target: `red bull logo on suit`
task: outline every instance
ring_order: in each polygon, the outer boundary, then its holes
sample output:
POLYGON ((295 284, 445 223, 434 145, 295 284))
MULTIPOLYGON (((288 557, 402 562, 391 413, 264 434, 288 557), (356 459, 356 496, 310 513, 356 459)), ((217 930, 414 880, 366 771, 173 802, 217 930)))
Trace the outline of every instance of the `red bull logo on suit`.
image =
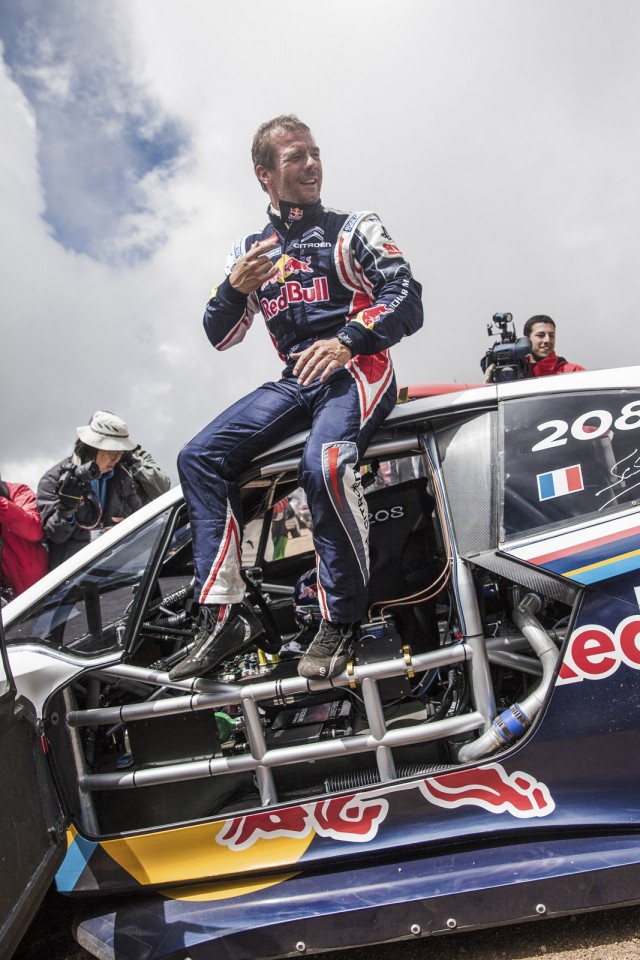
POLYGON ((262 285, 262 290, 275 283, 282 285, 294 274, 312 274, 313 270, 310 264, 310 257, 303 260, 287 255, 281 255, 273 264, 278 268, 277 273, 262 285))
POLYGON ((290 304, 297 303, 311 303, 329 300, 329 291, 326 277, 315 277, 311 286, 304 286, 297 280, 285 280, 282 286, 282 291, 279 296, 271 299, 264 297, 260 300, 260 307, 266 319, 273 318, 290 304))
POLYGON ((283 288, 281 293, 278 297, 272 298, 263 297, 259 302, 265 319, 273 318, 291 303, 311 303, 329 300, 329 291, 326 277, 314 277, 312 285, 304 287, 299 280, 290 279, 298 274, 313 274, 313 269, 310 264, 310 258, 300 259, 287 255, 281 255, 275 263, 278 272, 262 285, 262 290, 277 283, 283 288))
POLYGON ((357 322, 368 328, 372 327, 380 318, 382 316, 390 312, 389 307, 383 304, 371 307, 361 311, 354 319, 357 322))
MULTIPOLYGON (((291 256, 284 256, 281 258, 283 262, 281 269, 283 279, 286 279, 294 273, 313 273, 313 269, 310 265, 310 258, 306 258, 304 261, 291 256)), ((279 282, 283 282, 283 280, 279 280, 279 282)))

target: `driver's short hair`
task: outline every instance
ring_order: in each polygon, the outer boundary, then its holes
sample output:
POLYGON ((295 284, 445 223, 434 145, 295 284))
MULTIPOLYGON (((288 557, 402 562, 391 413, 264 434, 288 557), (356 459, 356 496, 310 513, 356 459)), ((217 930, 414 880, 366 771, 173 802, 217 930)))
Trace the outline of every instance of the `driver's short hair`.
MULTIPOLYGON (((254 136, 252 144, 252 158, 254 169, 259 165, 263 166, 269 170, 274 168, 274 156, 273 135, 282 132, 293 132, 301 130, 311 133, 309 126, 304 123, 294 114, 285 114, 276 117, 261 124, 254 136)), ((265 190, 265 185, 261 184, 265 190)))
POLYGON ((535 324, 540 323, 544 323, 552 325, 555 330, 556 326, 555 321, 550 317, 546 315, 534 315, 527 320, 523 329, 523 336, 529 337, 535 324))

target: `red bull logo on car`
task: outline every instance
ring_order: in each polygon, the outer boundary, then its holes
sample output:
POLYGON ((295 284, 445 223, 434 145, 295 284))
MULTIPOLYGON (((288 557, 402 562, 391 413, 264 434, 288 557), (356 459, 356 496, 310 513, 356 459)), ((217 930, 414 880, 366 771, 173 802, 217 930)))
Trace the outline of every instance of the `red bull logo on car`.
MULTIPOLYGON (((437 807, 452 816, 456 808, 475 807, 487 814, 523 819, 545 817, 554 811, 555 805, 547 785, 521 770, 508 773, 500 763, 489 763, 474 769, 447 771, 426 779, 385 786, 381 785, 349 795, 331 797, 278 809, 266 808, 213 823, 199 823, 162 833, 154 832, 97 841, 87 840, 72 827, 69 832, 69 851, 57 878, 59 890, 96 889, 88 885, 99 879, 103 869, 101 850, 108 854, 108 882, 112 884, 114 863, 140 885, 179 884, 197 877, 202 879, 223 878, 268 867, 290 867, 304 858, 317 836, 326 844, 331 842, 364 844, 375 840, 388 821, 389 836, 394 836, 399 824, 405 822, 408 810, 413 821, 429 832, 429 814, 437 807)), ((484 823, 480 818, 474 828, 481 832, 484 823)))
MULTIPOLYGON (((374 839, 389 812, 389 801, 385 795, 370 795, 359 794, 329 799, 279 810, 267 810, 228 820, 216 837, 217 843, 236 851, 245 850, 259 840, 282 838, 302 838, 314 833, 320 836, 348 842, 366 842, 374 839)), ((497 763, 469 770, 450 772, 419 782, 417 786, 424 799, 437 806, 451 809, 472 804, 494 814, 508 813, 518 818, 547 817, 556 807, 546 785, 525 772, 519 771, 509 774, 497 763)), ((385 791, 389 794, 416 787, 412 785, 385 791)))
POLYGON ((623 664, 635 670, 640 670, 640 616, 631 616, 620 622, 614 633, 599 624, 587 624, 582 626, 573 633, 558 676, 557 685, 585 680, 596 680, 608 678, 623 664))
POLYGON ((555 808, 555 804, 546 785, 521 770, 508 775, 500 764, 492 764, 480 768, 443 774, 424 781, 420 786, 420 790, 429 801, 441 807, 454 807, 473 805, 495 814, 506 812, 518 818, 540 817, 550 814, 555 808))
POLYGON ((235 850, 245 849, 261 838, 303 837, 309 835, 312 831, 321 836, 354 842, 366 842, 376 836, 379 825, 387 816, 389 805, 385 798, 368 799, 358 795, 346 797, 339 797, 277 811, 264 811, 254 814, 229 820, 215 840, 219 843, 235 850))

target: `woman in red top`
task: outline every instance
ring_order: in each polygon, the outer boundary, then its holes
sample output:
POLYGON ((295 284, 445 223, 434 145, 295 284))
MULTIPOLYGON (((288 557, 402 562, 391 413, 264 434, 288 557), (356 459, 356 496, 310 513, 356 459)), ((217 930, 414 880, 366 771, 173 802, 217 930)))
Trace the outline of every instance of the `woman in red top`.
POLYGON ((43 530, 34 492, 24 484, 10 483, 0 480, 0 536, 1 540, 0 569, 0 580, 2 588, 10 597, 17 596, 42 577, 49 570, 48 555, 42 543, 43 530))

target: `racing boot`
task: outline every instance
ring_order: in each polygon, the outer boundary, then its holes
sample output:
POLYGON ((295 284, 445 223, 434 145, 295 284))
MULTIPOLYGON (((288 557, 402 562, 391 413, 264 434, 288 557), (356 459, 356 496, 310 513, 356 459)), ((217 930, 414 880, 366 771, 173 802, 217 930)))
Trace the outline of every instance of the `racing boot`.
POLYGON ((337 624, 323 619, 318 632, 298 664, 298 675, 308 679, 330 679, 336 676, 345 669, 351 657, 355 630, 353 624, 337 624))
POLYGON ((169 672, 169 680, 179 680, 206 675, 219 663, 233 654, 251 645, 263 631, 260 622, 254 612, 243 603, 229 604, 201 605, 198 612, 197 631, 194 646, 186 657, 177 663, 169 672))

